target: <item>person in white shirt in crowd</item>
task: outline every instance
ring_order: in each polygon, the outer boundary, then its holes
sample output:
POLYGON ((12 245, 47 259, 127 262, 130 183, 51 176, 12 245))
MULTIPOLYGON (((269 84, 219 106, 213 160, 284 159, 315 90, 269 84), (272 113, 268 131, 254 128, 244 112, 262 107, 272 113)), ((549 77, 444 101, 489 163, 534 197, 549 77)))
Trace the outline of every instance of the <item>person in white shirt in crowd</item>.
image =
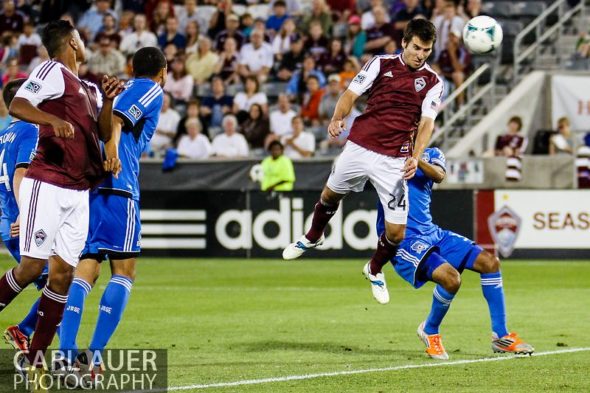
POLYGON ((209 21, 207 18, 205 13, 199 11, 197 4, 197 0, 185 0, 183 7, 179 8, 176 15, 178 20, 179 26, 179 31, 184 32, 189 22, 193 21, 197 22, 198 26, 206 31, 209 21))
POLYGON ((251 106, 255 103, 261 105, 265 114, 268 113, 268 99, 265 93, 260 91, 260 85, 258 79, 254 76, 248 76, 245 81, 245 90, 235 95, 234 99, 233 110, 234 114, 240 116, 240 112, 249 112, 251 106))
POLYGON ((185 123, 187 134, 182 136, 178 142, 177 153, 182 157, 194 159, 207 159, 212 153, 212 146, 208 139, 205 135, 201 134, 202 126, 199 120, 195 118, 188 118, 185 123))
POLYGON ((186 43, 185 54, 189 55, 197 52, 199 43, 199 40, 201 36, 200 32, 200 28, 197 21, 189 21, 186 27, 183 31, 186 38, 186 43))
POLYGON ((444 2, 442 15, 435 16, 432 22, 436 28, 438 35, 434 45, 434 57, 429 60, 433 63, 437 62, 440 55, 447 47, 450 39, 450 32, 455 31, 462 32, 466 21, 462 17, 458 15, 457 6, 453 0, 445 0, 444 2))
POLYGON ((171 107, 172 99, 169 93, 165 93, 163 97, 163 102, 158 123, 157 122, 156 130, 150 142, 151 150, 157 155, 162 155, 166 149, 172 146, 173 139, 176 134, 180 117, 179 113, 171 107))
POLYGON ((237 118, 233 115, 226 115, 223 119, 222 124, 223 132, 215 137, 212 143, 213 153, 216 157, 225 158, 238 158, 247 157, 249 153, 248 143, 243 135, 237 132, 238 123, 237 118))
POLYGON ((88 65, 90 72, 100 76, 101 75, 112 75, 121 76, 125 69, 126 60, 119 50, 112 47, 111 39, 107 36, 101 36, 99 43, 99 49, 92 54, 88 60, 88 65))
POLYGON ((240 51, 239 62, 239 74, 244 78, 252 76, 256 77, 261 83, 266 81, 273 65, 273 51, 271 45, 265 42, 264 41, 264 31, 255 28, 250 35, 250 43, 243 46, 240 51))
POLYGON ((296 112, 292 108, 288 95, 285 93, 280 93, 278 97, 278 105, 276 110, 271 111, 270 116, 270 126, 271 132, 274 137, 282 138, 282 137, 293 133, 292 122, 293 118, 296 116, 296 112))
POLYGON ((19 37, 17 43, 17 47, 19 48, 24 45, 28 45, 38 47, 42 45, 41 37, 35 31, 35 26, 33 22, 29 21, 24 23, 23 33, 19 37))
POLYGON ((175 100, 177 104, 180 103, 185 104, 191 99, 194 83, 192 76, 188 74, 185 65, 185 61, 184 56, 180 55, 175 57, 171 65, 171 69, 168 74, 164 88, 164 91, 170 93, 175 100))
POLYGON ((94 5, 84 13, 78 22, 77 26, 80 32, 90 41, 94 41, 96 35, 102 26, 103 18, 105 15, 109 14, 116 18, 117 16, 114 11, 110 9, 111 1, 109 0, 96 0, 94 5))
POLYGON ((141 14, 137 14, 134 18, 134 32, 125 36, 120 45, 120 51, 130 56, 143 47, 158 46, 157 36, 152 32, 146 29, 147 24, 145 15, 141 14))
POLYGON ((281 141, 285 147, 285 151, 284 154, 291 159, 295 159, 314 156, 316 145, 315 138, 313 134, 304 130, 304 126, 303 119, 299 116, 295 116, 292 120, 292 126, 293 130, 292 134, 283 137, 281 141))

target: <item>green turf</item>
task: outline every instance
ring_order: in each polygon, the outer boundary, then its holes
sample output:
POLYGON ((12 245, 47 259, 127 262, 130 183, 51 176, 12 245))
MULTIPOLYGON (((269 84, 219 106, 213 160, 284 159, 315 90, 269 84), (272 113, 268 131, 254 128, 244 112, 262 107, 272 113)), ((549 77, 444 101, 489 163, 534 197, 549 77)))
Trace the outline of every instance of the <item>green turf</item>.
MULTIPOLYGON (((391 304, 384 306, 376 304, 370 294, 369 286, 360 273, 362 260, 325 261, 311 260, 288 262, 272 260, 180 260, 143 258, 140 262, 137 279, 125 317, 110 345, 120 348, 169 348, 170 386, 180 386, 350 370, 433 363, 423 352, 423 346, 415 334, 416 327, 425 317, 430 306, 432 285, 416 291, 388 270, 391 304)), ((590 391, 590 354, 584 352, 493 362, 402 370, 202 390, 218 392, 491 392, 590 391)), ((590 346, 590 262, 505 262, 503 268, 510 327, 532 343, 538 352, 590 346)), ((491 358, 489 321, 486 303, 482 296, 477 275, 468 272, 463 275, 464 282, 440 331, 452 360, 491 358)), ((0 315, 0 326, 5 326, 21 317, 36 294, 34 290, 27 290, 0 315)), ((90 294, 79 340, 81 347, 87 344, 95 321, 100 290, 90 294)), ((3 271, 12 264, 6 256, 0 260, 3 271)), ((99 283, 102 288, 109 278, 106 273, 99 283)))

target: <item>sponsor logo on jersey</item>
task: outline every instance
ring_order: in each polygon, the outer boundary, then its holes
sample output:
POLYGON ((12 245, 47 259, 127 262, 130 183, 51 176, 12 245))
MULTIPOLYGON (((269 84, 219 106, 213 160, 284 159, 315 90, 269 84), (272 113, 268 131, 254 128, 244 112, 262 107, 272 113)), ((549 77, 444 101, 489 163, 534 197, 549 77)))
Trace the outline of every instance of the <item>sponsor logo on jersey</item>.
POLYGON ((424 78, 422 77, 420 77, 415 79, 414 84, 416 92, 419 92, 426 87, 426 82, 424 78))
POLYGON ((32 93, 36 94, 40 91, 41 87, 41 85, 33 81, 29 81, 29 83, 25 86, 25 90, 26 90, 32 93))
POLYGON ((140 119, 142 115, 142 111, 135 105, 132 105, 130 109, 127 111, 137 120, 139 120, 140 119))
POLYGON ((501 255, 506 258, 510 256, 513 250, 521 228, 522 219, 520 217, 516 212, 506 205, 488 217, 488 226, 492 237, 494 241, 498 246, 498 249, 501 255))
POLYGON ((356 75, 352 82, 352 83, 356 83, 361 84, 363 83, 365 79, 365 75, 359 74, 357 75, 356 75))
POLYGON ((411 249, 417 253, 420 254, 429 248, 429 245, 420 241, 416 241, 411 245, 411 249))
POLYGON ((34 237, 37 247, 40 247, 44 242, 47 236, 45 232, 41 229, 34 233, 34 237))

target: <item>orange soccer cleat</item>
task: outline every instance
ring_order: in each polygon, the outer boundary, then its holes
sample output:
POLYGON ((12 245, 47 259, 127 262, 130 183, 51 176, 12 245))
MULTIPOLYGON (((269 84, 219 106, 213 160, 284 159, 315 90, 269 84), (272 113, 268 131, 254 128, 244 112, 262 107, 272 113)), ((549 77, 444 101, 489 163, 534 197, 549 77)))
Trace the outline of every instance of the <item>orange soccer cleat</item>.
POLYGON ((24 353, 28 352, 29 346, 29 338, 25 334, 21 332, 17 325, 9 326, 4 332, 4 338, 6 343, 12 346, 15 350, 20 351, 24 353))
POLYGON ((449 357, 442 343, 442 340, 440 334, 435 334, 429 335, 424 332, 424 321, 419 326, 417 330, 417 335, 423 342, 427 347, 425 351, 431 358, 439 360, 448 360, 449 357))
POLYGON ((533 346, 525 342, 515 333, 510 333, 500 338, 494 333, 492 337, 492 348, 493 352, 498 353, 508 353, 523 354, 527 354, 531 355, 534 351, 533 346))

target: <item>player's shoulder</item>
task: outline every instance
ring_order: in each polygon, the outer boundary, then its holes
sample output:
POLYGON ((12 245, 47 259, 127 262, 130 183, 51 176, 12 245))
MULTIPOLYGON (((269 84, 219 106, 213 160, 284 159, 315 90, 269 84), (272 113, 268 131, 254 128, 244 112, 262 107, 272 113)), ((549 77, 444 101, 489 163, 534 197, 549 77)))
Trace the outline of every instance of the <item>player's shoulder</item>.
POLYGON ((428 78, 435 84, 440 83, 438 82, 443 83, 443 80, 441 76, 427 63, 425 63, 423 69, 423 70, 428 78))
POLYGON ((61 74, 64 65, 59 62, 52 60, 48 60, 41 63, 36 67, 33 70, 30 75, 32 78, 40 80, 45 80, 54 75, 61 74))
POLYGON ((439 164, 440 166, 444 167, 446 163, 446 158, 442 150, 437 147, 432 147, 425 149, 423 158, 428 162, 431 163, 439 164))
POLYGON ((362 68, 362 70, 367 71, 368 71, 371 66, 374 65, 382 65, 385 63, 389 63, 393 62, 401 56, 398 54, 393 55, 389 54, 385 54, 383 55, 376 55, 369 59, 362 68))
POLYGON ((145 108, 146 108, 152 103, 162 99, 163 91, 159 84, 149 79, 140 78, 138 79, 130 79, 125 85, 124 95, 140 104, 145 108))

